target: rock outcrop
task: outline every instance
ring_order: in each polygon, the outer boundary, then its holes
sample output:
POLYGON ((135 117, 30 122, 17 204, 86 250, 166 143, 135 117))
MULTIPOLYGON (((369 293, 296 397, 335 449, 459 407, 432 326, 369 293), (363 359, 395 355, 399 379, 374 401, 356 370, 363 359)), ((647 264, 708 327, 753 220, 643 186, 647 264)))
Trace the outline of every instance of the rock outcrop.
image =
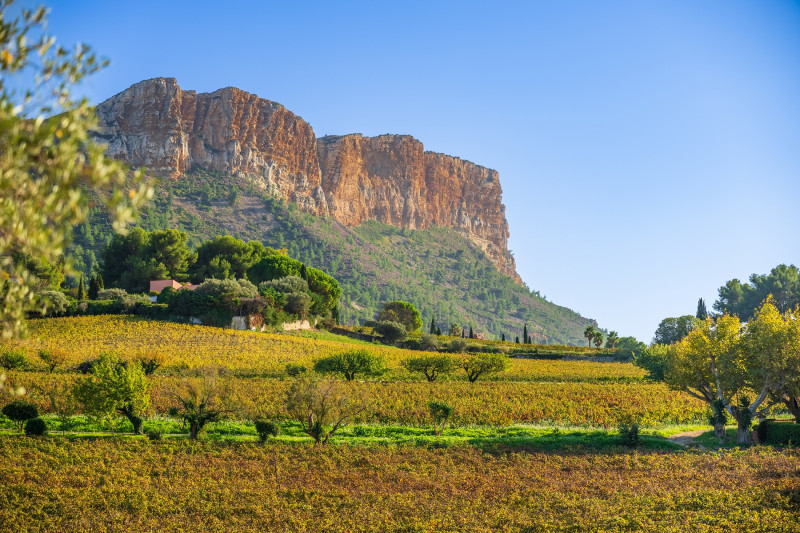
POLYGON ((324 193, 320 187, 321 180, 314 132, 309 124, 280 105, 234 88, 224 88, 208 94, 182 90, 173 78, 157 78, 138 83, 97 106, 99 127, 96 136, 108 145, 108 155, 128 161, 134 167, 144 166, 155 176, 177 178, 194 166, 233 175, 252 175, 263 185, 314 214, 326 213, 324 193))
POLYGON ((96 137, 107 144, 109 156, 122 159, 135 167, 144 166, 154 175, 176 179, 195 166, 231 175, 249 175, 266 188, 315 215, 327 214, 349 227, 371 219, 407 229, 421 229, 436 225, 454 228, 478 244, 501 271, 521 283, 513 259, 507 250, 508 230, 498 172, 458 158, 425 150, 420 140, 404 135, 363 136, 358 134, 317 138, 309 124, 280 105, 232 87, 209 93, 182 90, 171 77, 143 81, 97 106, 99 125, 96 137))

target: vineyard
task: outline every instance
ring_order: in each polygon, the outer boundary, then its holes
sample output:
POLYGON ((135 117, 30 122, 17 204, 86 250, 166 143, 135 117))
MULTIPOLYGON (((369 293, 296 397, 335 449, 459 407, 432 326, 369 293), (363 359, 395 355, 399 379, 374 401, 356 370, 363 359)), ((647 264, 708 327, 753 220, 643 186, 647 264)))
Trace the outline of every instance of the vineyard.
POLYGON ((800 508, 800 457, 794 452, 752 450, 725 455, 628 453, 595 455, 547 453, 490 455, 465 446, 447 449, 368 447, 329 447, 171 442, 5 439, 0 447, 0 523, 5 531, 27 531, 34 524, 41 531, 306 531, 797 531, 800 508))
POLYGON ((507 369, 470 383, 460 368, 432 383, 405 368, 402 362, 423 352, 366 343, 326 333, 270 334, 159 322, 125 315, 31 320, 31 336, 23 341, 3 341, 2 351, 24 355, 25 367, 5 371, 8 385, 26 388, 25 400, 34 404, 50 426, 49 437, 22 437, 11 421, 0 419, 0 523, 5 531, 25 531, 35 522, 37 531, 183 531, 187 530, 274 531, 705 531, 728 530, 788 531, 800 528, 800 456, 792 449, 754 448, 717 454, 686 450, 662 436, 707 426, 708 410, 704 403, 645 379, 643 371, 630 363, 511 358, 507 369), (338 392, 360 408, 327 445, 315 445, 287 409, 287 394, 294 382, 286 366, 313 368, 315 360, 355 348, 365 349, 385 361, 384 374, 350 381, 334 377, 338 392), (119 433, 133 430, 127 419, 100 420, 65 400, 78 382, 87 379, 76 367, 109 351, 130 364, 142 359, 157 359, 161 365, 147 378, 149 401, 144 417, 144 430, 163 435, 155 440, 119 433), (189 440, 175 402, 190 379, 199 380, 211 367, 225 391, 225 417, 208 425, 201 441, 189 440), (633 423, 643 428, 637 452, 620 445, 618 426, 633 423), (431 429, 431 400, 452 406, 452 416, 443 431, 431 429), (255 420, 275 421, 282 434, 259 445, 255 420), (52 369, 39 355, 40 350, 59 356, 52 369))

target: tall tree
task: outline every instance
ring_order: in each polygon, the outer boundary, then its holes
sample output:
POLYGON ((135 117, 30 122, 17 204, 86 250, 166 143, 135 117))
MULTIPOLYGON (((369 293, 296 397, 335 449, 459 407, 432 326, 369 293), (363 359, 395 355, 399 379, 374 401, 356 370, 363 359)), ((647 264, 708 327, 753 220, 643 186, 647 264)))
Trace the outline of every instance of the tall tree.
POLYGON ((430 331, 428 331, 432 334, 436 334, 437 328, 436 330, 435 317, 432 316, 430 326, 430 331))
POLYGON ((528 344, 528 336, 527 323, 524 324, 523 335, 523 342, 524 344, 528 344))
POLYGON ((606 339, 606 347, 614 349, 616 345, 619 341, 619 337, 617 332, 615 331, 610 331, 607 336, 606 339))
POLYGON ((596 329, 591 325, 587 325, 587 326, 584 331, 584 337, 587 338, 589 348, 592 344, 592 341, 595 337, 597 333, 596 329))
POLYGON ((408 332, 413 332, 419 330, 422 325, 421 313, 411 304, 403 301, 399 300, 385 303, 379 317, 379 321, 393 321, 403 324, 408 332))
POLYGON ((77 293, 77 299, 80 301, 85 300, 87 295, 86 292, 84 282, 84 276, 85 275, 81 274, 77 293))
POLYGON ((72 228, 87 219, 90 200, 109 206, 114 230, 123 233, 135 218, 137 207, 152 195, 152 189, 144 183, 141 171, 128 176, 124 165, 105 157, 105 147, 91 141, 89 131, 94 123, 94 111, 86 99, 76 100, 70 92, 81 80, 105 66, 86 45, 79 45, 72 51, 54 43, 54 39, 46 33, 46 10, 42 7, 32 10, 18 9, 9 1, 0 3, 0 159, 0 269, 17 283, 3 285, 0 297, 0 320, 3 337, 19 336, 26 331, 25 313, 36 310, 42 312, 45 305, 35 290, 39 280, 26 266, 15 261, 12 252, 17 251, 36 260, 56 264, 71 240, 72 228))
POLYGON ((708 318, 708 313, 705 302, 704 302, 703 298, 700 298, 697 305, 696 318, 700 320, 704 320, 708 318))
POLYGON ((688 335, 696 327, 699 322, 697 318, 691 315, 686 315, 679 317, 670 317, 661 321, 654 335, 653 344, 673 344, 679 341, 688 335))
POLYGON ((800 269, 793 265, 781 264, 772 269, 769 274, 764 275, 752 274, 749 279, 749 283, 742 283, 737 279, 730 280, 718 290, 719 297, 712 306, 717 312, 734 314, 744 321, 748 321, 768 296, 773 295, 773 304, 782 313, 800 305, 800 269))

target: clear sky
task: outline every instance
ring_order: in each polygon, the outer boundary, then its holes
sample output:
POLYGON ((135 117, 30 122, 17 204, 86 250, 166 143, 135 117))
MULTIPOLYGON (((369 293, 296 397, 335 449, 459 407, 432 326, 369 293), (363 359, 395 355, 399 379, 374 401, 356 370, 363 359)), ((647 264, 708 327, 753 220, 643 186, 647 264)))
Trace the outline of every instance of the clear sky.
POLYGON ((69 0, 51 2, 50 30, 62 45, 85 41, 112 63, 82 87, 95 104, 145 78, 174 76, 181 87, 203 92, 231 85, 281 103, 308 121, 317 134, 412 134, 429 149, 458 156, 499 171, 518 270, 525 282, 551 300, 597 320, 601 326, 649 342, 661 318, 694 313, 698 297, 706 298, 709 309, 724 281, 767 272, 778 264, 800 262, 800 1, 746 0, 445 2, 161 1, 118 2, 69 0))

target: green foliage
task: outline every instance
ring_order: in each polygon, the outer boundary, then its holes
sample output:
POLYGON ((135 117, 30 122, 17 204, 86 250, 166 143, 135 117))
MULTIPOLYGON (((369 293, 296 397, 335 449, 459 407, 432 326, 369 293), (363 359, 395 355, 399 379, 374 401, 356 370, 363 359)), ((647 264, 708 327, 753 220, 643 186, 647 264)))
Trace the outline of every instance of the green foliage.
POLYGON ((442 374, 447 374, 456 368, 456 362, 453 357, 447 354, 426 354, 408 358, 402 361, 402 366, 410 372, 418 372, 423 374, 426 378, 428 382, 434 382, 442 374))
POLYGON ((757 428, 758 437, 761 443, 778 445, 791 445, 795 447, 800 446, 800 424, 792 422, 781 422, 769 420, 765 420, 760 422, 757 428))
POLYGON ((122 288, 130 292, 147 292, 150 280, 171 279, 182 281, 188 280, 188 267, 195 262, 196 254, 190 250, 187 244, 188 237, 185 232, 172 229, 157 230, 149 232, 137 227, 127 235, 115 235, 102 252, 102 277, 110 285, 122 288))
POLYGON ((772 269, 769 274, 764 275, 752 274, 749 279, 749 283, 742 283, 737 279, 730 280, 718 290, 718 298, 713 305, 713 309, 721 313, 726 313, 738 316, 743 321, 748 321, 768 296, 772 295, 775 307, 782 313, 792 309, 800 304, 800 269, 794 265, 781 264, 772 269))
POLYGON ((467 356, 460 361, 460 366, 465 370, 469 382, 473 383, 482 375, 497 373, 507 370, 509 364, 506 356, 498 354, 477 353, 477 354, 467 356))
POLYGON ((254 241, 246 243, 231 236, 217 236, 212 240, 203 242, 197 249, 197 260, 190 269, 192 281, 199 284, 204 280, 210 278, 224 279, 229 278, 243 278, 251 267, 257 263, 266 252, 265 248, 261 243, 254 241))
POLYGON ((386 344, 393 344, 401 341, 405 339, 407 335, 407 329, 403 324, 395 321, 383 320, 377 323, 374 327, 374 331, 382 337, 382 341, 386 344))
POLYGON ((88 293, 88 297, 93 300, 98 299, 98 292, 104 289, 104 281, 101 274, 97 273, 97 274, 92 275, 89 286, 88 293))
POLYGON ((619 341, 619 337, 617 331, 610 331, 606 339, 606 344, 604 347, 614 349, 619 341))
POLYGON ((267 421, 259 420, 255 422, 255 427, 257 434, 258 432, 259 439, 262 443, 266 442, 270 437, 276 437, 280 434, 281 430, 280 425, 271 421, 267 421))
POLYGON ((425 351, 437 351, 439 346, 438 345, 438 340, 436 334, 422 334, 420 337, 420 342, 419 349, 425 351))
POLYGON ((21 348, 5 348, 0 356, 0 366, 7 370, 15 370, 24 369, 27 365, 27 358, 25 350, 21 348))
POLYGON ((698 324, 698 319, 690 314, 676 318, 672 317, 664 319, 660 322, 654 335, 653 344, 659 344, 669 345, 675 343, 686 337, 698 324))
POLYGON ((619 425, 618 431, 619 433, 620 444, 629 448, 635 448, 639 446, 640 442, 639 429, 639 425, 635 423, 629 424, 624 423, 619 425))
POLYGON ((428 404, 428 408, 434 428, 435 434, 440 434, 442 429, 444 428, 451 417, 454 411, 453 407, 446 403, 435 400, 431 400, 428 404))
POLYGON ((47 365, 48 371, 52 373, 56 367, 65 363, 68 358, 68 354, 59 349, 39 349, 37 353, 39 359, 47 365))
POLYGON ((125 364, 115 355, 105 352, 91 367, 91 374, 76 383, 74 390, 75 397, 83 406, 86 411, 96 417, 110 419, 117 413, 124 415, 131 423, 135 434, 142 434, 142 415, 146 410, 149 404, 149 384, 146 379, 145 374, 140 364, 125 364))
POLYGON ((285 370, 286 374, 290 377, 296 377, 301 374, 305 373, 307 370, 305 366, 299 364, 293 363, 286 363, 285 370))
POLYGON ((319 359, 314 363, 314 371, 321 373, 341 373, 347 381, 352 381, 359 374, 374 376, 382 374, 385 369, 385 363, 382 357, 364 349, 355 349, 343 352, 319 359))
POLYGON ((77 299, 78 301, 85 300, 87 296, 84 284, 84 278, 83 274, 81 274, 77 293, 77 299))
POLYGON ((287 294, 286 310, 291 313, 297 315, 302 318, 306 317, 311 309, 312 299, 308 294, 300 292, 287 294))
POLYGON ((18 429, 22 429, 23 423, 28 420, 39 416, 37 408, 34 404, 21 400, 15 400, 3 406, 2 414, 14 422, 18 429))
POLYGON ((702 297, 698 301, 695 317, 700 320, 705 320, 709 318, 709 314, 707 310, 706 305, 702 297))
POLYGON ((146 435, 150 441, 161 441, 163 438, 164 432, 156 429, 151 429, 146 432, 146 435))
POLYGON ((414 332, 419 330, 422 325, 422 320, 420 312, 415 308, 413 304, 403 301, 390 301, 384 305, 379 317, 379 321, 386 321, 397 322, 403 325, 408 332, 414 332))
POLYGON ((466 350, 468 342, 464 340, 456 338, 450 341, 447 346, 447 350, 452 353, 462 353, 466 350))
POLYGON ((25 434, 29 436, 43 436, 47 434, 48 428, 46 423, 44 419, 38 417, 28 419, 25 423, 24 429, 25 434))
POLYGON ((88 215, 89 196, 99 205, 108 205, 115 231, 124 231, 135 216, 137 206, 152 195, 152 189, 142 183, 143 175, 139 170, 128 177, 123 164, 106 158, 104 147, 91 141, 89 131, 94 122, 93 110, 86 99, 77 100, 71 96, 71 90, 85 78, 104 66, 85 44, 68 51, 46 33, 46 11, 44 7, 18 10, 4 1, 0 6, 0 153, 0 227, 0 270, 17 283, 0 283, 0 317, 3 338, 24 335, 26 312, 41 312, 42 306, 36 292, 42 280, 17 258, 21 254, 39 263, 55 264, 71 240, 73 226, 82 223, 88 215))
POLYGON ((69 301, 62 291, 48 290, 40 292, 40 302, 42 306, 39 314, 43 317, 61 316, 67 312, 69 305, 69 301))
POLYGON ((655 344, 645 349, 634 358, 634 364, 639 367, 648 371, 648 378, 654 381, 664 381, 668 365, 670 347, 662 344, 655 344))

